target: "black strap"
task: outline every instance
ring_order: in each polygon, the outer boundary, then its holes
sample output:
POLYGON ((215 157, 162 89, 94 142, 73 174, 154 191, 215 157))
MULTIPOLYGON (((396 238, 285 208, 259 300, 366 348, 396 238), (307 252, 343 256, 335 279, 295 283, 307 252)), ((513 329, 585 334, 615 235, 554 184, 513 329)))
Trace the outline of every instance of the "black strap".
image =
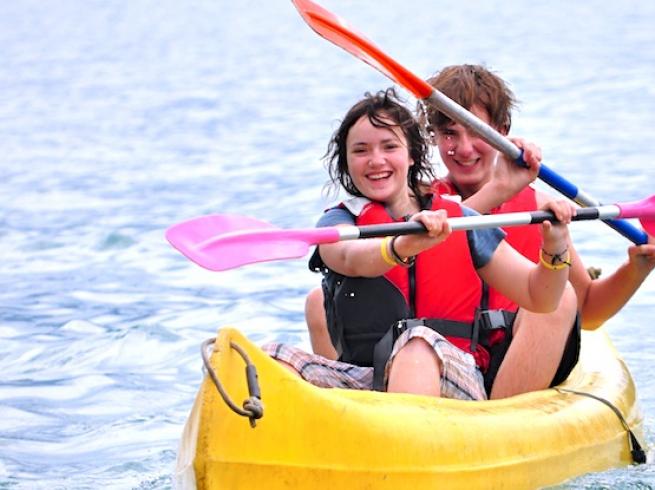
POLYGON ((482 310, 488 310, 489 308, 489 287, 487 283, 481 280, 482 284, 480 306, 481 311, 482 310))
POLYGON ((628 424, 620 410, 608 400, 594 394, 566 388, 554 387, 558 392, 565 393, 569 393, 594 399, 602 403, 611 409, 617 417, 627 433, 628 437, 628 442, 633 462, 637 464, 645 464, 647 461, 647 457, 646 453, 628 424))
POLYGON ((410 316, 411 318, 415 317, 416 313, 416 267, 415 262, 408 268, 408 275, 409 297, 409 304, 410 316))
POLYGON ((471 339, 476 330, 473 324, 448 320, 434 319, 422 319, 421 323, 426 326, 447 337, 455 337, 471 339))
POLYGON ((373 359, 373 390, 378 391, 386 391, 384 379, 386 364, 391 355, 392 350, 396 337, 394 334, 395 326, 388 330, 384 336, 376 344, 374 348, 373 359))

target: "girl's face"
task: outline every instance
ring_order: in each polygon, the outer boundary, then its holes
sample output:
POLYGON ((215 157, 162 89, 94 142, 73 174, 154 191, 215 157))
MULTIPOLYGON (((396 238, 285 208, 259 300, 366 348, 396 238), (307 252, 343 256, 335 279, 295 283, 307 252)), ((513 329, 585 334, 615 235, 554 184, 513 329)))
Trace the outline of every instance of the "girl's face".
MULTIPOLYGON (((436 142, 442 160, 448 171, 448 177, 464 195, 462 197, 466 198, 478 191, 491 178, 498 151, 461 124, 454 123, 437 131, 436 142)), ((475 104, 471 109, 472 113, 489 125, 490 117, 486 110, 475 104)))
POLYGON ((348 169, 349 174, 354 184, 363 195, 372 200, 385 203, 393 209, 394 205, 408 199, 408 183, 407 179, 409 167, 414 164, 410 157, 406 138, 400 127, 381 128, 373 125, 365 114, 349 130, 346 140, 346 150, 348 169))

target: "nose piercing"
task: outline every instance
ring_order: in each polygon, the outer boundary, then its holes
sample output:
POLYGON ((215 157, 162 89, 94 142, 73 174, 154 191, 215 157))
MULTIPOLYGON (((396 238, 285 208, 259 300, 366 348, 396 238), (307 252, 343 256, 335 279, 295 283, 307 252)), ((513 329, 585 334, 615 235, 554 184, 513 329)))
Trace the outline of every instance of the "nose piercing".
POLYGON ((453 150, 448 150, 447 153, 447 155, 452 156, 456 155, 455 154, 455 151, 453 150))

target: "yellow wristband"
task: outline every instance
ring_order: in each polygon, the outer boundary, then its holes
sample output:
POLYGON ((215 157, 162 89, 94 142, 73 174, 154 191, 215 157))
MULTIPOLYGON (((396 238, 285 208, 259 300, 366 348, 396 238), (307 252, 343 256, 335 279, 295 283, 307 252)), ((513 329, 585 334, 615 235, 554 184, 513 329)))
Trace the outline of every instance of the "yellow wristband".
POLYGON ((392 237, 387 236, 381 241, 380 246, 381 255, 385 263, 390 266, 396 266, 397 264, 393 259, 390 254, 389 247, 389 243, 392 237))
POLYGON ((571 266, 570 258, 567 250, 566 253, 566 258, 562 258, 561 254, 557 254, 553 255, 547 253, 542 249, 540 252, 540 261, 543 266, 550 270, 556 271, 564 269, 571 266), (546 260, 544 256, 545 254, 551 256, 552 258, 550 261, 546 260))

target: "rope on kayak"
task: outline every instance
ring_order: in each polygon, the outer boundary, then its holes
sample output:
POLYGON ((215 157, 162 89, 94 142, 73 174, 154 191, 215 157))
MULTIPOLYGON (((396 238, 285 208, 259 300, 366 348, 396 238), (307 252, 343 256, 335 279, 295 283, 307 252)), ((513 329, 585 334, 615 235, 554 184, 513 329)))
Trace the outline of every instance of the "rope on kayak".
POLYGON ((626 431, 628 435, 628 441, 633 462, 637 464, 643 464, 647 462, 646 454, 638 440, 630 428, 620 410, 607 400, 593 394, 565 388, 555 388, 558 392, 574 394, 594 399, 608 406, 616 415, 626 431))
POLYGON ((230 341, 230 347, 236 351, 243 359, 246 365, 246 376, 249 394, 249 398, 243 402, 243 408, 241 408, 232 401, 224 389, 215 371, 210 363, 209 347, 215 343, 216 338, 211 338, 204 341, 201 346, 201 353, 204 366, 226 405, 237 414, 249 418, 250 424, 253 429, 256 425, 256 420, 263 417, 263 406, 261 400, 261 396, 256 368, 251 362, 245 351, 238 345, 230 341))

